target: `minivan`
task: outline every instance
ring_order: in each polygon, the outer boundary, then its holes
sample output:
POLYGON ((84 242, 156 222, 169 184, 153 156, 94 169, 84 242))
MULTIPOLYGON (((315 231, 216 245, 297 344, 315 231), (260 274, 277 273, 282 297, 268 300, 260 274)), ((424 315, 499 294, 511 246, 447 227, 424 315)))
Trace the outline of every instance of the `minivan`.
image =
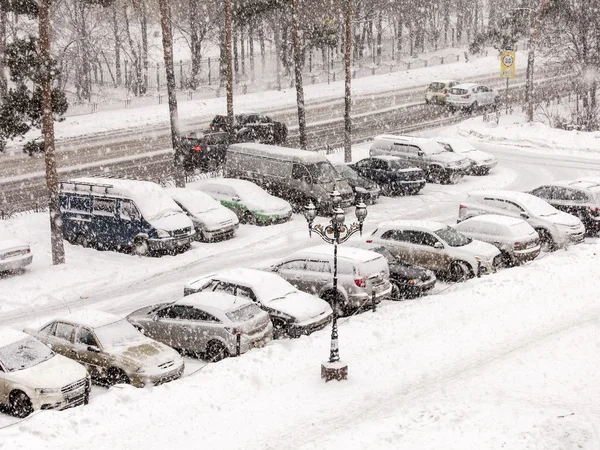
POLYGON ((63 236, 70 243, 86 246, 92 245, 104 248, 130 249, 141 255, 163 250, 174 252, 188 249, 195 235, 192 221, 158 184, 146 181, 89 177, 84 177, 61 182, 59 194, 63 236))
POLYGON ((315 152, 256 143, 240 143, 229 146, 226 155, 224 177, 245 179, 254 182, 272 194, 289 201, 296 211, 301 211, 310 201, 314 204, 319 212, 328 213, 331 207, 331 192, 337 190, 342 198, 341 207, 351 206, 355 200, 353 190, 344 177, 338 173, 326 157, 315 152))
POLYGON ((470 169, 471 164, 468 158, 448 151, 434 139, 414 137, 409 136, 381 135, 376 136, 370 148, 369 156, 389 155, 398 157, 413 166, 423 169, 429 181, 444 184, 457 183, 470 169))

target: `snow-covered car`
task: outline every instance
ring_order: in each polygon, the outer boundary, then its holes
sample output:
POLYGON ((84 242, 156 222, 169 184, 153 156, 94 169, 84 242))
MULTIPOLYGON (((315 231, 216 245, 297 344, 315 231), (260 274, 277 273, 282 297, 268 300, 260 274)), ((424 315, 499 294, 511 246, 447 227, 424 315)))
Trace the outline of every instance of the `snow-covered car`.
POLYGON ((18 417, 25 417, 37 410, 59 410, 87 403, 91 387, 90 377, 86 369, 80 364, 68 358, 57 354, 35 338, 23 332, 6 328, 0 328, 0 404, 7 406, 9 412, 18 417))
POLYGON ((213 241, 221 239, 233 237, 239 226, 239 221, 236 214, 227 208, 207 194, 198 190, 186 188, 169 188, 164 190, 182 209, 190 218, 194 225, 197 239, 205 241, 213 241))
POLYGON ((477 175, 485 175, 489 173, 489 171, 497 165, 497 161, 496 157, 486 152, 478 150, 466 139, 458 137, 441 137, 436 139, 441 145, 449 151, 460 155, 469 159, 471 163, 470 169, 470 174, 477 175))
POLYGON ((249 299, 257 304, 270 315, 276 337, 286 336, 297 337, 310 334, 325 327, 331 321, 333 312, 328 303, 313 295, 300 291, 278 275, 255 269, 237 268, 203 276, 187 283, 184 287, 184 296, 200 292, 223 292, 249 299))
POLYGON ((102 383, 112 385, 121 383, 130 384, 136 387, 142 387, 162 384, 180 378, 184 370, 184 363, 180 355, 173 349, 144 335, 125 320, 117 316, 99 311, 85 310, 72 313, 55 319, 38 328, 27 328, 23 330, 35 337, 58 353, 73 359, 85 365, 94 379, 102 383))
POLYGON ((357 204, 362 202, 368 205, 376 203, 381 191, 379 186, 376 183, 361 176, 353 169, 344 163, 332 163, 333 166, 340 175, 345 178, 348 183, 352 188, 355 194, 355 200, 357 204))
POLYGON ((449 89, 459 84, 459 82, 454 80, 440 80, 430 83, 426 89, 424 95, 426 104, 433 103, 445 103, 447 94, 449 89))
POLYGON ((448 92, 446 99, 446 105, 451 109, 464 109, 475 110, 481 107, 486 107, 499 104, 500 94, 492 88, 483 85, 472 83, 464 83, 452 87, 448 92))
POLYGON ((469 192, 466 199, 462 201, 459 207, 458 222, 462 221, 468 218, 484 214, 496 214, 520 218, 525 220, 537 231, 543 249, 552 250, 572 244, 583 243, 585 231, 584 226, 580 219, 570 214, 560 211, 545 201, 533 195, 527 193, 503 190, 483 190, 469 192))
POLYGON ((457 224, 455 228, 460 232, 469 238, 489 243, 497 247, 501 252, 502 259, 504 265, 510 266, 533 260, 540 254, 541 248, 538 233, 525 221, 519 218, 504 216, 493 214, 486 214, 478 216, 472 217, 457 224))
POLYGON ((7 230, 4 228, 0 227, 0 273, 5 272, 21 270, 26 266, 32 263, 33 255, 31 251, 30 245, 18 239, 7 230))
POLYGON ((253 348, 266 345, 273 337, 273 327, 268 314, 250 300, 222 292, 198 292, 171 303, 158 304, 136 310, 127 316, 127 320, 146 335, 173 347, 195 354, 203 354, 209 361, 214 362, 229 356, 234 356, 245 353, 253 348))
POLYGON ((461 281, 472 276, 492 273, 500 262, 500 251, 493 245, 468 238, 450 226, 438 222, 415 220, 399 220, 381 223, 373 233, 366 239, 366 243, 384 246, 395 256, 402 261, 420 266, 448 276, 455 281, 461 281))
POLYGON ((188 184, 188 186, 206 193, 234 212, 242 223, 262 225, 284 222, 290 219, 292 214, 292 208, 288 202, 270 194, 255 184, 246 180, 227 178, 216 178, 208 180, 204 180, 188 184))

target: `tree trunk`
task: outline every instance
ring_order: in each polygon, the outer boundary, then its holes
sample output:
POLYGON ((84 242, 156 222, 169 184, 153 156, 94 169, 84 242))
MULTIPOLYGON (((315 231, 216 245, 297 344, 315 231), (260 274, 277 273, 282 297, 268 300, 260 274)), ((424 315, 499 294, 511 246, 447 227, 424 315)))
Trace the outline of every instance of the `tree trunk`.
POLYGON ((171 130, 172 144, 174 151, 174 155, 175 183, 176 187, 185 187, 185 179, 183 167, 183 155, 180 136, 178 118, 178 108, 176 94, 176 86, 173 57, 173 45, 171 23, 171 14, 169 0, 159 0, 162 34, 163 51, 166 73, 166 77, 171 130))
POLYGON ((242 75, 246 75, 245 58, 245 42, 244 25, 240 25, 240 51, 241 69, 242 75))
POLYGON ((236 29, 234 32, 233 30, 233 45, 232 43, 233 51, 234 70, 235 72, 236 76, 236 78, 239 71, 239 66, 238 49, 237 45, 238 37, 238 33, 236 29))
POLYGON ((352 46, 352 0, 346 0, 345 9, 345 95, 344 129, 344 160, 347 164, 352 161, 352 150, 351 131, 352 127, 351 116, 351 68, 352 46))
POLYGON ((118 26, 117 15, 117 7, 115 2, 112 6, 112 25, 114 41, 115 67, 116 82, 115 87, 122 85, 122 77, 120 55, 121 44, 120 39, 118 26))
POLYGON ((140 1, 141 19, 141 28, 142 48, 141 55, 143 71, 143 80, 140 87, 141 94, 146 94, 148 87, 149 68, 148 51, 148 44, 147 21, 147 7, 145 1, 140 1))
POLYGON ((44 65, 44 76, 41 84, 42 104, 42 133, 44 137, 46 180, 49 198, 49 207, 51 238, 52 261, 54 265, 63 264, 65 259, 62 231, 62 223, 59 198, 59 181, 55 156, 54 128, 52 104, 52 75, 50 71, 50 33, 50 8, 51 0, 41 0, 39 7, 39 30, 40 56, 44 65))
POLYGON ((261 22, 259 25, 258 30, 259 40, 261 59, 261 67, 262 69, 261 71, 263 78, 265 74, 265 66, 266 62, 265 47, 264 25, 262 22, 261 22))
POLYGON ((200 52, 200 42, 197 25, 199 18, 199 5, 198 0, 189 0, 189 14, 190 36, 191 64, 191 70, 188 84, 190 89, 196 90, 198 83, 198 73, 199 75, 201 65, 200 52))
POLYGON ((401 15, 398 15, 397 24, 397 49, 398 59, 400 59, 402 50, 403 40, 403 19, 401 15))
POLYGON ((225 37, 226 59, 226 79, 227 101, 227 120, 229 131, 233 135, 234 114, 233 105, 233 79, 232 56, 232 23, 231 0, 225 0, 225 37))
POLYGON ((251 21, 249 25, 248 34, 249 51, 250 71, 250 80, 252 83, 255 79, 255 70, 254 47, 254 21, 251 21))
MULTIPOLYGON (((6 10, 0 9, 0 55, 4 57, 6 45, 6 36, 7 14, 6 10)), ((4 59, 0 57, 0 97, 3 98, 6 96, 8 87, 5 71, 4 59)))
POLYGON ((305 110, 303 84, 302 73, 302 69, 303 63, 298 34, 298 0, 292 0, 292 41, 294 57, 294 67, 296 87, 299 131, 300 148, 303 150, 307 149, 306 123, 305 116, 305 110))
POLYGON ((382 19, 382 15, 380 11, 378 14, 376 26, 377 34, 376 40, 377 44, 377 61, 379 65, 381 63, 382 53, 382 34, 383 30, 382 19))

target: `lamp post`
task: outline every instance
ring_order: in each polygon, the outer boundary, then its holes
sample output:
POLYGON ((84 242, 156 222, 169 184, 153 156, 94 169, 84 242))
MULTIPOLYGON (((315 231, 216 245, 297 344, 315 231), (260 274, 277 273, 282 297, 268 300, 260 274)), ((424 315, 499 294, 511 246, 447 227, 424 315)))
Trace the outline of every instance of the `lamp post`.
POLYGON ((348 226, 345 222, 345 215, 340 206, 342 198, 339 192, 334 190, 330 195, 332 207, 331 216, 329 224, 313 224, 317 214, 315 206, 311 203, 305 207, 304 215, 308 223, 310 237, 313 231, 326 242, 334 245, 333 297, 332 302, 333 315, 330 353, 329 360, 321 365, 321 376, 326 382, 332 380, 347 380, 348 366, 340 360, 338 342, 338 328, 337 324, 338 314, 337 265, 337 246, 346 241, 357 232, 362 233, 363 223, 367 215, 367 209, 364 203, 357 204, 355 214, 358 221, 348 226))

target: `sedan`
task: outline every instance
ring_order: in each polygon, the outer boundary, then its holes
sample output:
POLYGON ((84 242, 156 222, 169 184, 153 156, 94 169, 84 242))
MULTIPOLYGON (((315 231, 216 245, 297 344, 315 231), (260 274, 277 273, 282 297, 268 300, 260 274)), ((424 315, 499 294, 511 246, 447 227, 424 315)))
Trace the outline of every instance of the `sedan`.
POLYGON ((449 90, 446 100, 446 103, 452 110, 457 109, 467 109, 472 111, 476 110, 480 107, 485 107, 497 105, 499 101, 500 97, 499 93, 489 87, 473 83, 464 83, 455 86, 449 90))
POLYGON ((26 266, 32 263, 33 256, 29 244, 26 243, 16 238, 7 230, 3 228, 0 228, 0 273, 22 270, 26 266))
POLYGON ((354 164, 348 165, 361 176, 377 183, 380 187, 383 195, 390 196, 397 194, 416 194, 426 185, 426 177, 423 170, 413 166, 398 157, 383 155, 381 156, 375 156, 363 159, 354 164))
POLYGON ((222 205, 207 194, 197 190, 186 188, 170 188, 165 190, 170 197, 174 200, 191 219, 194 225, 197 239, 209 242, 233 237, 239 226, 239 221, 235 213, 222 205))
POLYGON ((356 204, 362 202, 368 205, 376 203, 381 191, 379 187, 376 183, 361 176, 352 168, 346 164, 342 163, 332 163, 337 172, 343 177, 345 178, 355 193, 356 204))
POLYGON ((6 405, 9 412, 18 417, 26 417, 35 410, 59 410, 88 403, 91 385, 89 373, 81 364, 57 354, 42 343, 31 336, 19 331, 5 328, 0 330, 0 405, 6 405))
POLYGON ((205 276, 188 282, 184 288, 184 296, 200 292, 223 292, 249 299, 257 304, 270 315, 276 337, 297 337, 310 334, 327 326, 331 322, 333 311, 329 304, 316 296, 300 291, 276 274, 253 269, 237 268, 205 276))
POLYGON ((442 138, 438 138, 438 142, 448 151, 461 155, 469 159, 471 165, 469 171, 471 175, 487 175, 491 169, 497 165, 497 161, 496 157, 486 152, 478 150, 466 139, 458 137, 453 137, 449 138, 446 137, 442 138))
POLYGON ((203 354, 209 361, 214 362, 229 356, 239 355, 248 351, 252 348, 266 345, 273 338, 273 327, 268 314, 250 300, 221 292, 200 292, 171 303, 159 304, 139 309, 127 316, 127 320, 146 335, 175 348, 195 354, 203 354))
POLYGON ((247 224, 266 225, 288 221, 292 214, 292 207, 288 202, 272 195, 250 181, 228 178, 217 178, 190 183, 187 186, 206 193, 226 207, 235 212, 241 222, 247 224))
POLYGON ((184 369, 184 363, 180 355, 174 350, 141 334, 129 323, 120 317, 98 311, 87 310, 70 314, 52 321, 38 329, 30 328, 24 330, 56 351, 85 365, 94 379, 103 383, 111 385, 122 383, 142 387, 161 384, 181 377, 184 369))

